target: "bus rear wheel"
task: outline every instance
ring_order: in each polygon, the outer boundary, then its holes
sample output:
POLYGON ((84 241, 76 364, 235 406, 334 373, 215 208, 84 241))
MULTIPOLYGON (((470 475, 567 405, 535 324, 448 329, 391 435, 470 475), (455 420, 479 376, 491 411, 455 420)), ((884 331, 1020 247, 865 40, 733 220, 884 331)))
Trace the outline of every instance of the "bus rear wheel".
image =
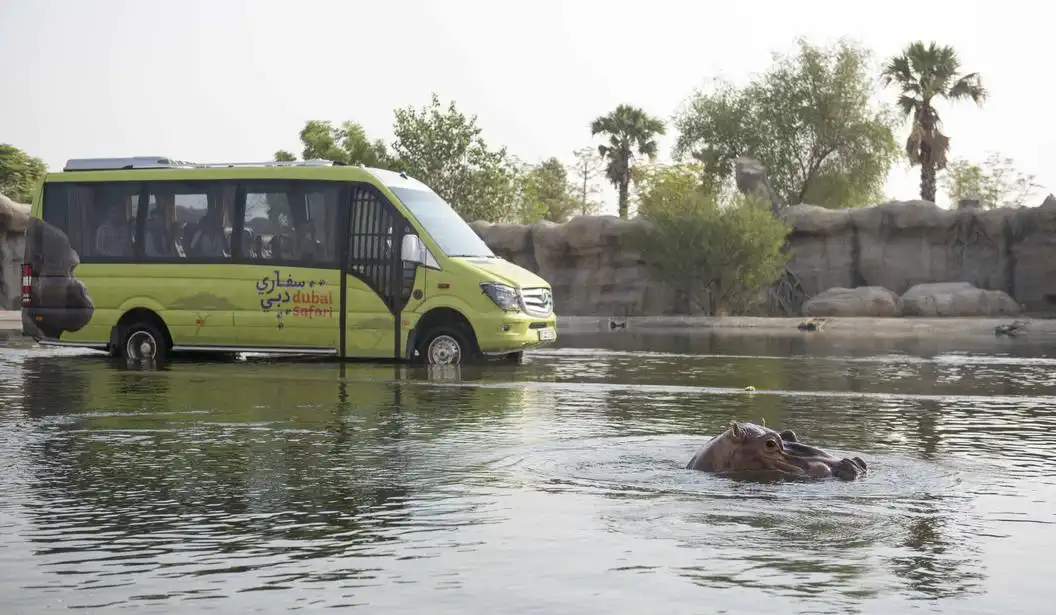
POLYGON ((119 356, 127 360, 136 361, 148 360, 158 362, 163 361, 167 358, 168 350, 166 337, 152 322, 137 321, 124 326, 120 338, 119 356))
POLYGON ((470 337, 461 327, 450 325, 442 325, 429 330, 423 337, 418 347, 419 360, 428 365, 455 365, 469 363, 476 358, 477 352, 470 337))

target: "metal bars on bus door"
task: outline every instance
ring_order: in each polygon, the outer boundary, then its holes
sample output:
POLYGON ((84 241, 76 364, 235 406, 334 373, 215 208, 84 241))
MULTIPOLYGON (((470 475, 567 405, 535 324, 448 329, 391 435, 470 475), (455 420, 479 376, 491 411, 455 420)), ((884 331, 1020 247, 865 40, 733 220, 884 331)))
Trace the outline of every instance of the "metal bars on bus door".
POLYGON ((348 266, 349 270, 360 277, 380 295, 388 307, 395 312, 398 307, 400 293, 393 283, 393 269, 398 262, 399 246, 397 242, 397 223, 403 224, 403 220, 397 221, 390 206, 369 186, 355 186, 352 193, 350 219, 349 255, 348 266))

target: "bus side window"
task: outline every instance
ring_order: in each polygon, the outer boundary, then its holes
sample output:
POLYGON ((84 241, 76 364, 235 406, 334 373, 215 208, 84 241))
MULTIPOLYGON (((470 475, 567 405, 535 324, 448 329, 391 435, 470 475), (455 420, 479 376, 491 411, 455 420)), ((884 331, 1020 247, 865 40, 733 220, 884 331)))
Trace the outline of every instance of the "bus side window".
POLYGON ((229 235, 233 220, 235 182, 158 182, 148 186, 148 207, 145 234, 144 253, 147 260, 166 260, 187 258, 199 260, 226 261, 231 257, 231 243, 229 235))
POLYGON ((43 219, 64 232, 82 262, 104 261, 109 262, 134 259, 134 235, 132 227, 138 204, 139 183, 129 182, 75 184, 55 183, 46 186, 43 207, 43 219))
POLYGON ((312 267, 332 267, 338 264, 336 252, 336 222, 339 210, 340 185, 336 183, 297 181, 249 183, 246 189, 243 226, 244 232, 240 257, 249 261, 312 267))

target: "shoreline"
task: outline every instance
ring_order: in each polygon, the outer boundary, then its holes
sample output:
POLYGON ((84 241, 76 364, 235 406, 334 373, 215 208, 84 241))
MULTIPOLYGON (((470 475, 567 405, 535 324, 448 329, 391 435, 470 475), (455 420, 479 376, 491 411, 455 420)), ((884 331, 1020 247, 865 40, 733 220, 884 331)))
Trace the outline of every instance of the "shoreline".
POLYGON ((762 317, 737 316, 717 317, 693 316, 647 316, 613 317, 567 316, 558 315, 558 332, 567 334, 609 332, 677 333, 681 332, 735 335, 772 335, 866 337, 904 336, 909 337, 932 336, 961 337, 1021 338, 1056 337, 1056 319, 1024 316, 1006 317, 762 317), (994 327, 1010 324, 1017 321, 1027 323, 1017 337, 996 336, 994 327), (809 321, 824 321, 820 331, 801 331, 799 325, 809 321), (610 329, 610 321, 627 324, 624 328, 610 329))
MULTIPOLYGON (((995 337, 994 327, 1018 321, 1028 323, 1018 337, 1023 338, 1056 337, 1056 318, 1033 318, 1028 316, 1006 317, 940 317, 936 318, 914 317, 829 317, 825 318, 728 316, 724 317, 688 316, 642 316, 620 317, 594 316, 563 316, 558 314, 558 334, 595 333, 613 331, 619 332, 676 333, 707 333, 820 336, 829 335, 868 337, 873 336, 941 336, 970 337, 980 336, 995 337), (801 331, 798 325, 808 321, 824 321, 821 331, 801 331), (624 328, 610 329, 610 321, 627 324, 624 328)), ((0 330, 6 338, 21 337, 21 312, 17 310, 0 310, 0 330)))

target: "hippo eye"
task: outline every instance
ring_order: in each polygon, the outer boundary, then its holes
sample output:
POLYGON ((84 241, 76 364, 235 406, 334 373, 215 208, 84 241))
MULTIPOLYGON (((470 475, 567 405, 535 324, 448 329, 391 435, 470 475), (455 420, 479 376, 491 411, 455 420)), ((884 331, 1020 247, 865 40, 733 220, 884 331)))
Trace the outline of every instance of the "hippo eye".
POLYGON ((775 449, 778 447, 778 443, 774 440, 770 439, 768 439, 765 444, 766 448, 771 449, 775 449))

